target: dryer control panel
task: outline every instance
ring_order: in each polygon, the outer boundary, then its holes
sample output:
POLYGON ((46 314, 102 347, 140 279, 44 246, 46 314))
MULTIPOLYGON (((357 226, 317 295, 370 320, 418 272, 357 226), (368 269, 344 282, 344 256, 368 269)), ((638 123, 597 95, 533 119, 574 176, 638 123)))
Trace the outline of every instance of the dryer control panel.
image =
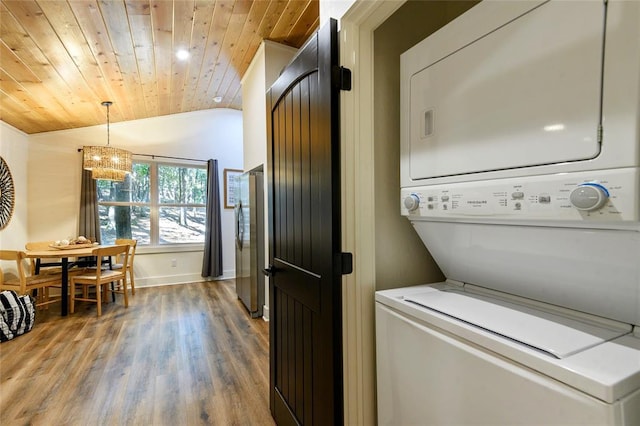
POLYGON ((636 222, 640 220, 638 210, 640 169, 636 168, 618 169, 570 173, 468 182, 407 188, 401 189, 401 204, 402 214, 413 219, 425 218, 458 219, 462 220, 471 218, 561 221, 636 222))

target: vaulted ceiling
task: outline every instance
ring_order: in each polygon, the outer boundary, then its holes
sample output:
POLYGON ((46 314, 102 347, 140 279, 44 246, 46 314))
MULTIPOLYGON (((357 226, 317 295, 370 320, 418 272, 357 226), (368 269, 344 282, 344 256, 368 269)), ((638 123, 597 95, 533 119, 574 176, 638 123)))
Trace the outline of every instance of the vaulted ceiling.
POLYGON ((101 101, 113 101, 110 111, 111 123, 213 108, 242 109, 240 82, 262 40, 266 39, 299 48, 317 28, 319 21, 319 0, 44 0, 0 0, 0 119, 28 134, 102 124, 107 119, 101 101), (190 54, 186 60, 177 59, 176 54, 181 48, 190 54))

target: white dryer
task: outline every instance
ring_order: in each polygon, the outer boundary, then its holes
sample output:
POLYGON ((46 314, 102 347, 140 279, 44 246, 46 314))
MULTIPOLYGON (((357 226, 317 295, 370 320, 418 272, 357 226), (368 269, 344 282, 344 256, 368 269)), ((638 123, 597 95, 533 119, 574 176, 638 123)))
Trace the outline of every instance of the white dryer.
POLYGON ((624 1, 484 1, 401 56, 401 208, 446 276, 447 282, 376 292, 376 311, 378 419, 380 424, 640 424, 640 2, 624 1))

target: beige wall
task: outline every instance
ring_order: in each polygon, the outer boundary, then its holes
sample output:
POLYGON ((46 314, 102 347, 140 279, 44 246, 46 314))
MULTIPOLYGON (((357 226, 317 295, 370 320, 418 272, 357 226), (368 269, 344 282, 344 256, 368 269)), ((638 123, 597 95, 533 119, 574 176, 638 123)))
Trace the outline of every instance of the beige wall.
POLYGON ((476 2, 454 1, 408 1, 374 31, 374 124, 375 214, 376 258, 375 273, 377 290, 442 281, 444 277, 407 219, 400 215, 400 180, 399 175, 400 153, 400 54, 408 49, 471 7, 476 2))

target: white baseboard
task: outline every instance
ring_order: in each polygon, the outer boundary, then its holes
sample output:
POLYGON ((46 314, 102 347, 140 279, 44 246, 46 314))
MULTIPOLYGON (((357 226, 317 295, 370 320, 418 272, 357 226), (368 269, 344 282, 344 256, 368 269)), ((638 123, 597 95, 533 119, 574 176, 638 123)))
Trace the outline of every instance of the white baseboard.
MULTIPOLYGON (((209 280, 202 277, 199 273, 186 274, 172 275, 150 277, 140 277, 136 276, 135 279, 136 288, 160 286, 198 282, 209 280)), ((235 277, 235 270, 230 270, 228 271, 224 271, 222 276, 209 279, 213 281, 231 279, 235 277)))

